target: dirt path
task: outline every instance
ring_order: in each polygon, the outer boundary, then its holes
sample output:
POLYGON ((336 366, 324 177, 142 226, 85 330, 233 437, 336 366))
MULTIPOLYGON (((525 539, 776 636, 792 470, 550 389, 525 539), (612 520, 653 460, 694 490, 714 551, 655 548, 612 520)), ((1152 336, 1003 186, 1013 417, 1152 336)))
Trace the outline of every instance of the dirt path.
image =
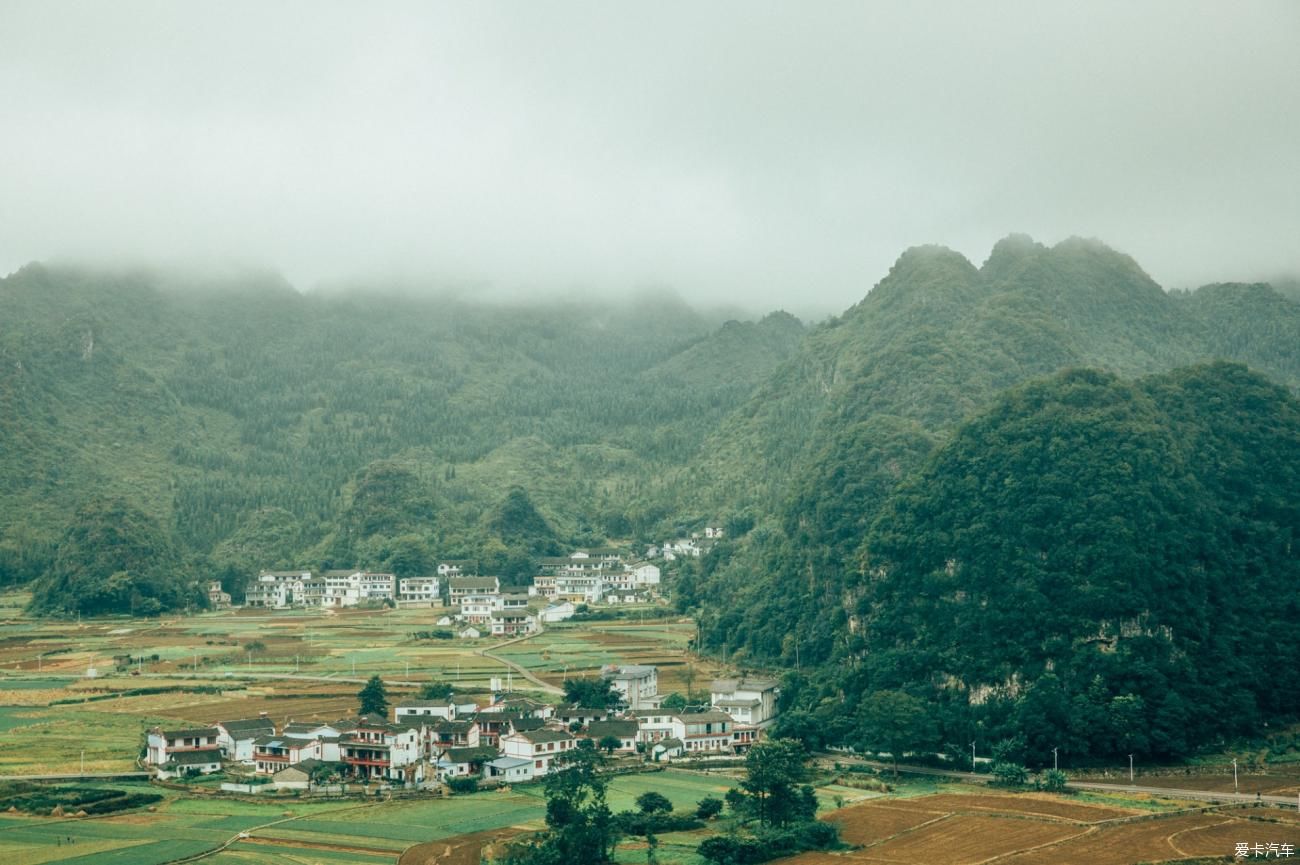
POLYGON ((543 629, 539 628, 536 632, 501 642, 488 648, 480 650, 475 654, 497 661, 513 670, 539 689, 547 693, 563 695, 564 690, 546 682, 515 662, 494 653, 498 650, 509 645, 531 639, 543 633, 543 629))
POLYGON ((526 830, 516 828, 505 828, 462 835, 436 841, 419 844, 409 848, 401 854, 397 865, 480 865, 482 849, 498 842, 517 836, 526 830))

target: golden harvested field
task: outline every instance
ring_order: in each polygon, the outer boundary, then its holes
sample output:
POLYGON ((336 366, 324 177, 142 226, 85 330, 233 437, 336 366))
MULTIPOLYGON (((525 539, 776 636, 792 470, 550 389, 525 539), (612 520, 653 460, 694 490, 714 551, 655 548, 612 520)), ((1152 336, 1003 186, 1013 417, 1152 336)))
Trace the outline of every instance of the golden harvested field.
POLYGON ((842 809, 829 816, 829 820, 840 826, 842 841, 855 845, 866 845, 876 843, 931 821, 945 819, 947 812, 933 812, 907 807, 897 807, 893 804, 872 802, 842 809))
POLYGON ((1300 823, 1294 812, 1271 809, 1226 809, 1132 821, 1130 809, 1074 802, 1045 794, 944 793, 916 798, 875 800, 838 810, 826 817, 841 826, 841 838, 858 849, 837 853, 808 853, 782 861, 790 865, 852 865, 857 862, 884 865, 968 865, 995 861, 999 865, 1126 865, 1177 861, 1198 857, 1231 857, 1239 844, 1300 848, 1300 823))
POLYGON ((906 832, 867 849, 856 857, 862 862, 913 862, 931 865, 969 865, 1016 851, 1028 850, 1076 836, 1088 831, 1079 826, 1056 821, 1043 821, 1001 816, 975 816, 955 815, 927 824, 918 831, 906 832))
MULTIPOLYGON (((1192 789, 1221 792, 1234 792, 1234 780, 1229 766, 1226 772, 1199 774, 1159 775, 1139 776, 1137 783, 1141 785, 1178 789, 1192 789)), ((1243 771, 1239 773, 1236 789, 1242 793, 1262 793, 1268 795, 1289 795, 1294 797, 1300 790, 1300 775, 1294 774, 1295 768, 1287 767, 1287 773, 1249 774, 1243 771)), ((1100 777, 1091 779, 1115 784, 1116 777, 1106 778, 1100 777)), ((1127 776, 1122 780, 1127 781, 1127 776)))
POLYGON ((985 811, 1004 814, 1015 814, 1051 817, 1082 823, 1094 823, 1139 813, 1131 809, 1074 803, 1057 797, 1033 794, 995 794, 979 795, 941 794, 917 800, 917 804, 933 810, 956 812, 985 811))

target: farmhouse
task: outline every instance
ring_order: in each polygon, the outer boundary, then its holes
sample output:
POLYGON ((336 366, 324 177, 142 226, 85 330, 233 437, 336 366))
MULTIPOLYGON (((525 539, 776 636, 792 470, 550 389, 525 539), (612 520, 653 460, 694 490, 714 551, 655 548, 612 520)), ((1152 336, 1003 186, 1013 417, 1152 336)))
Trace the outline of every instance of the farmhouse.
POLYGON ((160 767, 171 761, 178 754, 192 752, 204 752, 205 756, 213 758, 219 764, 222 757, 218 741, 220 731, 215 727, 164 730, 160 727, 155 727, 147 734, 146 749, 146 763, 160 767))
POLYGON ((713 682, 710 689, 712 705, 730 715, 736 723, 760 727, 768 725, 777 714, 776 701, 779 689, 776 681, 767 679, 720 679, 713 682))
POLYGON ((402 605, 415 606, 432 606, 440 601, 440 582, 438 577, 409 577, 398 580, 397 602, 402 605))
POLYGON ((610 681, 613 687, 622 697, 622 703, 629 709, 636 710, 648 707, 652 698, 657 695, 657 670, 654 666, 642 665, 631 665, 620 667, 608 667, 602 671, 602 676, 610 681))
POLYGON ((220 752, 216 750, 198 750, 194 751, 181 751, 173 753, 166 763, 162 764, 157 771, 158 777, 164 779, 180 777, 195 774, 211 774, 221 770, 220 752))
POLYGON ((302 739, 283 736, 270 735, 257 738, 253 744, 253 760, 256 773, 273 774, 287 767, 311 758, 321 759, 321 745, 318 739, 302 739))
POLYGON ((260 737, 274 734, 275 730, 273 722, 266 716, 253 719, 244 719, 218 722, 215 726, 218 731, 217 741, 224 755, 225 759, 245 763, 253 762, 254 740, 260 737))
POLYGON ((357 719, 354 729, 341 735, 339 744, 341 760, 355 778, 366 780, 385 780, 397 782, 418 781, 423 777, 419 731, 413 728, 394 725, 377 716, 370 715, 357 719))
POLYGON ((519 758, 532 761, 535 775, 539 776, 548 774, 555 759, 576 747, 576 739, 566 731, 544 728, 538 730, 514 732, 501 737, 501 748, 506 756, 519 758))
POLYGON ((605 747, 604 743, 607 739, 611 742, 617 739, 619 744, 612 749, 614 753, 628 754, 636 751, 638 732, 638 723, 634 720, 611 720, 591 722, 582 737, 590 739, 596 748, 601 749, 605 747))
POLYGON ((534 762, 524 758, 504 756, 490 761, 484 765, 484 778, 496 780, 506 783, 522 783, 532 780, 534 776, 534 762))

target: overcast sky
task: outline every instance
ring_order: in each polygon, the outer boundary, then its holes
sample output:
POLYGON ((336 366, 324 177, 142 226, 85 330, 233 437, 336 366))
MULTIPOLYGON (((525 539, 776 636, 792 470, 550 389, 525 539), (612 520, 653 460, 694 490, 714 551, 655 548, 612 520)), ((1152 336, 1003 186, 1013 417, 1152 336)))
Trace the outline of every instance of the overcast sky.
POLYGON ((474 3, 69 2, 0 0, 0 273, 35 259, 74 257, 269 264, 304 289, 321 280, 400 274, 528 291, 580 287, 614 291, 665 283, 689 297, 771 307, 840 309, 865 294, 906 246, 934 242, 952 246, 980 264, 997 238, 1018 230, 1050 244, 1072 234, 1095 236, 1132 255, 1166 287, 1300 270, 1300 2, 824 2, 474 3))

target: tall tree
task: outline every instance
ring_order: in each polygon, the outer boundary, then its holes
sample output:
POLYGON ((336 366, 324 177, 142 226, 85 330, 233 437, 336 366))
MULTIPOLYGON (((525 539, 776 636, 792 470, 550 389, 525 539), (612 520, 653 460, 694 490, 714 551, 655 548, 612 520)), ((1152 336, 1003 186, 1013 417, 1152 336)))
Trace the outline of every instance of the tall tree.
POLYGON ((358 697, 360 705, 359 713, 363 715, 374 714, 386 717, 389 705, 386 687, 380 676, 376 673, 367 682, 359 692, 358 697))

